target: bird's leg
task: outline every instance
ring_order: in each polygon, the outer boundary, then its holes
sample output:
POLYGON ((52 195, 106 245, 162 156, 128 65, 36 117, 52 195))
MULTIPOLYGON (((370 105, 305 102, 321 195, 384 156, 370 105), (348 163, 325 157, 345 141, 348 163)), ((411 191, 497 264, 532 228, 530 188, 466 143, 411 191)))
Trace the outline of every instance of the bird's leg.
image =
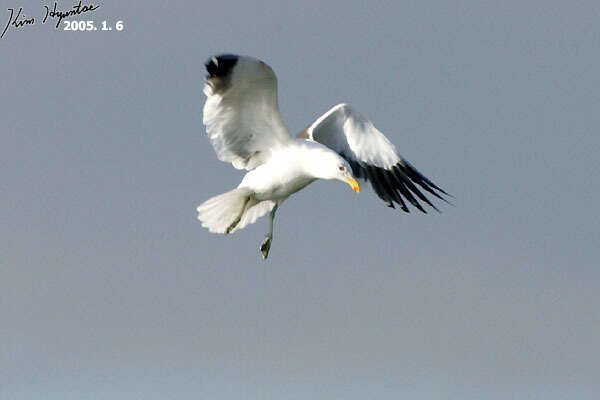
POLYGON ((278 207, 277 203, 270 213, 269 232, 266 236, 260 247, 260 250, 263 256, 263 259, 267 259, 271 244, 273 236, 273 226, 275 214, 278 207))
POLYGON ((250 198, 251 197, 246 197, 244 201, 243 205, 239 214, 235 219, 229 226, 226 231, 226 234, 228 234, 237 226, 241 219, 245 210, 247 204, 250 198))

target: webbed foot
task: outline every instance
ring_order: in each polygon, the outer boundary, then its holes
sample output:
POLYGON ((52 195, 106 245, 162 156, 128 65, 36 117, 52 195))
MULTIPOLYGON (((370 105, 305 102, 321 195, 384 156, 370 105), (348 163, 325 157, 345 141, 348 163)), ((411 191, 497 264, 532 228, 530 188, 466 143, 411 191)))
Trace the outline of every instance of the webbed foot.
POLYGON ((271 245, 272 239, 272 235, 268 234, 260 246, 260 250, 264 259, 267 259, 271 245))

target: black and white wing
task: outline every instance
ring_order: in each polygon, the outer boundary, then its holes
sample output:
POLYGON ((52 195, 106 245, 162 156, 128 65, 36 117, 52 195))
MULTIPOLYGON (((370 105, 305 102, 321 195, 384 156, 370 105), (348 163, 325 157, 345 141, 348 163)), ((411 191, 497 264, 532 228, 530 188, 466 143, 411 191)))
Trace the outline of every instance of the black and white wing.
POLYGON ((316 141, 335 151, 348 161, 356 177, 370 181, 377 195, 389 205, 387 206, 394 208, 394 202, 398 204, 403 211, 410 212, 404 201, 405 199, 422 212, 426 213, 419 200, 439 211, 421 191, 417 186, 441 200, 446 201, 442 196, 448 194, 424 176, 406 160, 397 153, 395 147, 371 122, 346 104, 339 104, 320 117, 303 131, 299 133, 298 137, 316 141))
POLYGON ((203 109, 203 120, 207 133, 219 159, 226 162, 231 162, 235 168, 250 170, 265 162, 270 156, 272 151, 292 140, 282 120, 277 101, 277 79, 271 68, 261 61, 250 57, 225 54, 210 58, 205 65, 208 73, 204 89, 207 99, 203 109))

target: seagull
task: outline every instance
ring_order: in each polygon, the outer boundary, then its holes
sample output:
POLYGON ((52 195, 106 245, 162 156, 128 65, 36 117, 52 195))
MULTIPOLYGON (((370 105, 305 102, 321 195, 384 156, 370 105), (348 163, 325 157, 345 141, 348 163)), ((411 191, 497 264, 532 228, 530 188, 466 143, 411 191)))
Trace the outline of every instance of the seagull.
POLYGON ((262 61, 252 57, 229 54, 221 54, 209 58, 205 64, 207 72, 203 92, 207 97, 203 110, 203 125, 219 160, 233 164, 234 168, 248 171, 237 188, 208 199, 197 207, 198 218, 209 231, 214 233, 231 234, 269 213, 269 231, 259 248, 265 260, 268 256, 273 237, 273 225, 276 210, 288 197, 318 179, 337 180, 347 183, 356 193, 360 191, 359 179, 370 182, 377 196, 393 209, 395 202, 404 212, 409 212, 407 202, 425 214, 425 209, 419 200, 439 212, 435 205, 422 193, 421 189, 441 200, 448 202, 443 196, 448 194, 423 175, 396 151, 395 146, 367 119, 347 104, 338 104, 317 119, 295 137, 291 136, 284 123, 278 107, 277 79, 272 69, 262 61))

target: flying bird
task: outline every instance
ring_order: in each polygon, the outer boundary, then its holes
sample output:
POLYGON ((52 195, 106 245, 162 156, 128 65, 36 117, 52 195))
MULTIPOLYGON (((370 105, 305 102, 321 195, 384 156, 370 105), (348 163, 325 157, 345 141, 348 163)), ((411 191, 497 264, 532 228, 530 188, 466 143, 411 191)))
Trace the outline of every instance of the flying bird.
POLYGON ((295 137, 291 136, 280 114, 277 97, 277 78, 269 66, 256 58, 229 54, 223 54, 209 58, 205 64, 208 73, 203 91, 207 97, 203 110, 203 121, 210 141, 220 160, 232 163, 235 168, 249 170, 237 188, 209 199, 197 207, 198 218, 210 232, 229 234, 250 224, 269 212, 269 232, 259 247, 264 259, 268 257, 273 237, 273 224, 276 210, 291 195, 318 179, 338 180, 347 183, 356 192, 360 191, 359 179, 369 181, 378 197, 394 209, 394 202, 405 212, 409 212, 408 202, 425 214, 425 209, 419 201, 437 210, 436 206, 423 194, 422 190, 444 201, 447 193, 423 175, 395 151, 395 146, 367 119, 347 104, 338 104, 317 119, 295 137))

